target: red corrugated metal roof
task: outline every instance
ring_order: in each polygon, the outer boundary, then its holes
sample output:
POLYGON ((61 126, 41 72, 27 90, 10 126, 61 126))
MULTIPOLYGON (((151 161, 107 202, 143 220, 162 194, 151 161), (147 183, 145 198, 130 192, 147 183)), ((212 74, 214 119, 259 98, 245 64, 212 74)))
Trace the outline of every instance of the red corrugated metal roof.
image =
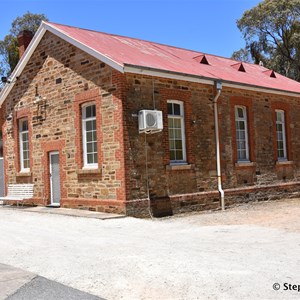
POLYGON ((161 44, 143 40, 105 33, 63 25, 52 23, 46 23, 50 26, 57 29, 71 38, 103 55, 122 66, 128 65, 132 65, 185 74, 213 79, 220 79, 227 82, 292 92, 300 93, 300 83, 283 76, 277 73, 273 72, 262 66, 247 63, 243 62, 241 67, 241 62, 230 59, 208 54, 161 44), (202 63, 204 55, 207 63, 202 63))

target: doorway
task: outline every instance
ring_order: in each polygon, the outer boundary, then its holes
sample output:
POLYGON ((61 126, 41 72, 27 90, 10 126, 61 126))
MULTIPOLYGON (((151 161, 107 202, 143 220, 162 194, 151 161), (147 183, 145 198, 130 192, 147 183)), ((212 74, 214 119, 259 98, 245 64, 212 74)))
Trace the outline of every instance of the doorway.
POLYGON ((61 195, 60 186, 60 170, 59 157, 59 153, 58 151, 54 151, 49 153, 50 171, 50 192, 51 206, 60 206, 61 195))

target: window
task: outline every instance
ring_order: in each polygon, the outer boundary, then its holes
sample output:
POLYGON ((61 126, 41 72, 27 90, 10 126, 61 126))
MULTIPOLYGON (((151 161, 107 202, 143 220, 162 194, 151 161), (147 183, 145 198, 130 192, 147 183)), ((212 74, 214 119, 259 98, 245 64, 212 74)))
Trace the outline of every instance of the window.
POLYGON ((248 161, 249 161, 249 149, 248 140, 247 119, 247 111, 246 107, 242 106, 236 106, 235 109, 235 114, 236 134, 237 155, 237 159, 239 162, 248 161))
POLYGON ((30 170, 29 148, 29 144, 28 125, 28 120, 26 119, 22 119, 20 120, 19 121, 19 135, 20 155, 20 170, 21 172, 25 172, 30 170))
POLYGON ((184 111, 183 102, 177 101, 168 101, 168 125, 169 141, 170 161, 173 163, 186 163, 186 149, 185 140, 184 117, 184 111))
POLYGON ((96 120, 96 104, 88 104, 83 106, 82 107, 82 124, 83 146, 83 157, 84 167, 93 168, 98 168, 98 160, 97 143, 96 120))
POLYGON ((275 110, 276 118, 276 134, 277 150, 277 154, 278 160, 287 160, 286 141, 285 122, 285 112, 282 110, 275 110))

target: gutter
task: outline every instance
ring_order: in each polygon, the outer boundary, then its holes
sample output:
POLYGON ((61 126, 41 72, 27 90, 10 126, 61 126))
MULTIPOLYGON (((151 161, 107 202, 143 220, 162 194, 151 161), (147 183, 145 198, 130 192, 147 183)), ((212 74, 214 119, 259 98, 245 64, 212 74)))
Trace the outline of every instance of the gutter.
POLYGON ((216 156, 217 172, 217 176, 218 190, 220 195, 221 207, 222 211, 226 210, 225 209, 224 195, 224 191, 222 188, 221 172, 220 153, 219 131, 218 110, 217 105, 217 101, 221 94, 222 90, 222 82, 218 80, 215 84, 217 90, 217 94, 215 96, 213 100, 214 108, 214 116, 215 130, 216 150, 216 156))

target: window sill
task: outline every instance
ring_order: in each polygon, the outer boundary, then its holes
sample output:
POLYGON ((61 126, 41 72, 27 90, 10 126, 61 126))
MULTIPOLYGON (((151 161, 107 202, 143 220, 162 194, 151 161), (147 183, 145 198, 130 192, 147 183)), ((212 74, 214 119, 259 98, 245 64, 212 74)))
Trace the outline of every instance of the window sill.
POLYGON ((32 176, 32 172, 28 171, 23 171, 19 172, 15 175, 18 177, 31 177, 32 176))
POLYGON ((194 165, 192 164, 169 164, 171 165, 166 165, 166 170, 190 170, 194 169, 194 165))
POLYGON ((239 162, 235 163, 235 167, 241 168, 246 167, 253 167, 257 165, 255 164, 257 163, 253 162, 248 161, 250 162, 244 161, 246 162, 239 162))
POLYGON ((281 160, 283 161, 276 161, 276 165, 279 166, 277 165, 281 166, 288 165, 292 165, 295 163, 292 161, 285 160, 287 161, 281 160))
POLYGON ((86 169, 88 168, 84 168, 82 169, 78 169, 77 172, 78 175, 95 174, 101 174, 102 172, 101 168, 94 168, 86 169))

